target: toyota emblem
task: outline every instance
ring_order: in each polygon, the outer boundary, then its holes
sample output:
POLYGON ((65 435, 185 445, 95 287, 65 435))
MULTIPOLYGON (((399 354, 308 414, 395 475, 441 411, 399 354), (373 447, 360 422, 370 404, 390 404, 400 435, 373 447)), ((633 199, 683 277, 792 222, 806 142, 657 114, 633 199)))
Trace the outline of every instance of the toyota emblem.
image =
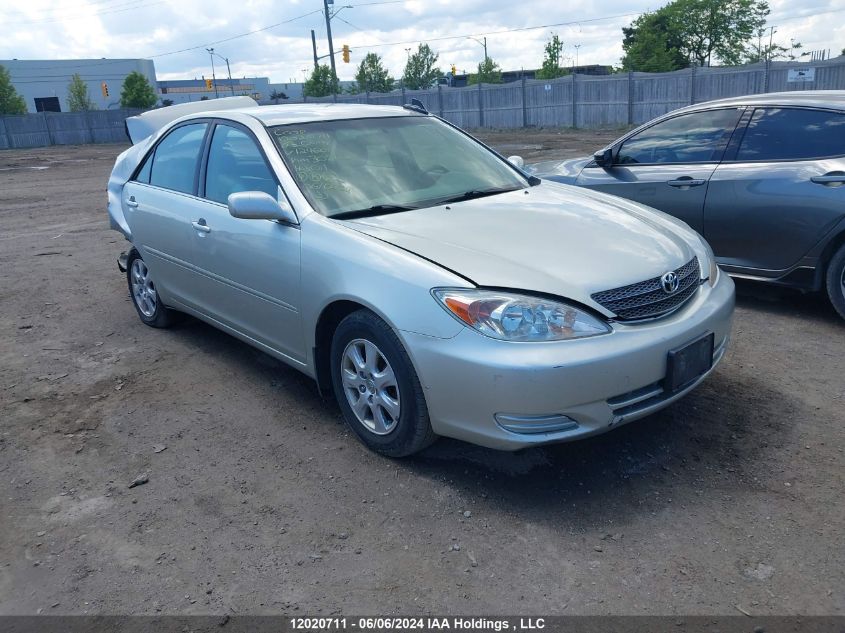
POLYGON ((665 293, 672 294, 678 290, 680 282, 678 275, 674 271, 670 271, 661 276, 661 286, 665 293))

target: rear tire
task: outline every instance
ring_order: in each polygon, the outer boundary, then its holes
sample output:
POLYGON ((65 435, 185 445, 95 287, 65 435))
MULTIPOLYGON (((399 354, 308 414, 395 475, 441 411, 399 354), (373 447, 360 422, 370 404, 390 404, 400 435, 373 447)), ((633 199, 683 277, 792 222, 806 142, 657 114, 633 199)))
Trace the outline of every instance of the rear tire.
POLYGON ((391 457, 404 457, 422 450, 438 439, 431 428, 423 390, 409 357, 397 335, 384 321, 368 310, 358 310, 343 319, 334 333, 331 346, 331 375, 335 396, 347 423, 362 442, 373 451, 391 457))
POLYGON ((842 318, 845 319, 845 245, 842 245, 834 255, 829 264, 827 269, 826 280, 826 287, 828 296, 833 306, 842 318))
POLYGON ((167 328, 175 322, 178 314, 168 308, 162 303, 149 270, 139 253, 133 249, 127 258, 127 280, 130 297, 138 315, 142 322, 149 326, 159 328, 167 328))

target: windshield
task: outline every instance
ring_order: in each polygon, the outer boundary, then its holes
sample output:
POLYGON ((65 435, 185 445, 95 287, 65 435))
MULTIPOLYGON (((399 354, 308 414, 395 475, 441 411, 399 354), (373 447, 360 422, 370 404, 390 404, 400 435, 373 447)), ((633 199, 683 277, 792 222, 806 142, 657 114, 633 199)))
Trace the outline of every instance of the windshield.
POLYGON ((529 183, 506 163, 478 143, 433 117, 402 116, 398 117, 323 121, 271 127, 271 135, 304 194, 314 208, 325 216, 336 217, 395 212, 524 188, 529 183))

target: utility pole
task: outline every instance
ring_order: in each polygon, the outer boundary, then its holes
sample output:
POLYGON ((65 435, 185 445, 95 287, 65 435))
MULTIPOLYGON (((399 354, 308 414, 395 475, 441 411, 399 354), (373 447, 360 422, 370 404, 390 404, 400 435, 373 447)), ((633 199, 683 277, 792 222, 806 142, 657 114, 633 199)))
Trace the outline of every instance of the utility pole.
POLYGON ((329 55, 333 79, 337 77, 335 61, 331 27, 331 15, 329 11, 329 3, 334 4, 334 0, 323 0, 324 4, 324 10, 329 50, 329 55))
POLYGON ((579 69, 579 60, 578 62, 579 51, 581 44, 575 44, 574 47, 576 50, 575 66, 575 70, 579 69))
POLYGON ((316 42, 315 30, 311 29, 312 48, 313 50, 314 65, 315 71, 318 67, 318 60, 316 42))
POLYGON ((224 59, 226 63, 229 82, 231 95, 234 96, 234 88, 231 73, 229 62, 228 58, 222 58, 224 59))
POLYGON ((214 49, 212 48, 205 49, 209 52, 211 61, 212 69, 212 81, 214 86, 215 92, 215 98, 219 98, 218 89, 216 82, 216 78, 214 64, 214 49))

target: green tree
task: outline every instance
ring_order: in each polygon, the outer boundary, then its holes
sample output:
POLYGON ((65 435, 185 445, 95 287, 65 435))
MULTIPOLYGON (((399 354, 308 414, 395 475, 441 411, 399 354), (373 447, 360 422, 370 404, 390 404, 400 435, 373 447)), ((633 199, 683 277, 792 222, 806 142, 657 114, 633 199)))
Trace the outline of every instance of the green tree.
POLYGON ((381 57, 375 53, 368 53, 361 62, 355 75, 356 85, 357 92, 389 92, 393 89, 395 81, 384 66, 381 57))
POLYGON ((535 75, 537 79, 554 79, 569 74, 567 70, 561 67, 560 60, 563 49, 563 42, 557 34, 552 34, 552 38, 545 44, 544 51, 545 51, 542 66, 535 75))
POLYGON ((409 56, 404 71, 402 79, 405 87, 412 90, 426 89, 431 87, 435 82, 443 73, 436 65, 439 55, 434 53, 428 44, 419 44, 417 52, 409 56))
POLYGON ((146 109, 151 108, 156 105, 158 99, 154 89, 145 75, 137 71, 133 71, 127 75, 123 83, 120 98, 120 106, 126 108, 142 108, 146 109))
POLYGON ((679 51, 680 41, 672 29, 669 12, 663 9, 656 12, 645 13, 637 17, 629 27, 623 27, 623 49, 625 53, 622 59, 622 67, 624 71, 657 72, 666 72, 688 67, 690 61, 679 51))
POLYGON ((307 97, 324 97, 339 92, 338 87, 338 81, 336 77, 329 66, 325 64, 321 64, 314 68, 310 76, 306 81, 303 87, 303 95, 307 97))
POLYGON ((17 92, 11 82, 10 73, 0 64, 0 114, 25 114, 27 111, 25 100, 17 92))
POLYGON ((727 65, 739 64, 746 58, 749 43, 765 23, 769 10, 767 0, 675 0, 654 12, 641 15, 628 27, 623 29, 625 57, 622 64, 626 69, 660 71, 686 67, 691 63, 710 65, 714 58, 727 65))
POLYGON ((766 37, 766 29, 762 28, 758 30, 758 37, 756 42, 752 41, 747 48, 743 63, 756 63, 768 60, 785 59, 792 61, 808 55, 808 52, 800 52, 803 46, 800 42, 790 41, 791 46, 787 47, 774 43, 769 44, 766 37))
POLYGON ((491 57, 487 57, 484 61, 478 64, 478 70, 476 74, 470 74, 468 78, 468 84, 471 85, 479 83, 502 83, 502 73, 500 67, 491 57))
POLYGON ((96 110, 97 106, 91 99, 88 90, 87 84, 83 81, 77 72, 72 77, 68 85, 68 95, 67 99, 69 110, 73 112, 96 110))

